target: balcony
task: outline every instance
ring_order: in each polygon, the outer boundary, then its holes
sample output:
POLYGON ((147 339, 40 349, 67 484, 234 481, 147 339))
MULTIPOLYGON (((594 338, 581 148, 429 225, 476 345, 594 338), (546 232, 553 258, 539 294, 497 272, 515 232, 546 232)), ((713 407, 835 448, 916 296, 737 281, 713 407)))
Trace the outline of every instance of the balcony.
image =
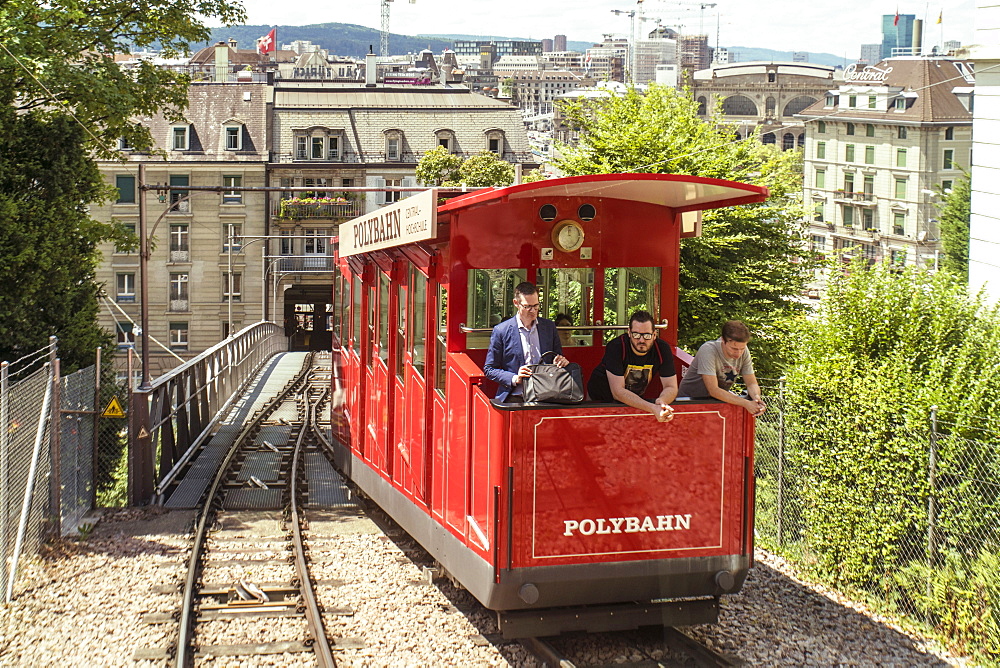
POLYGON ((272 261, 275 268, 278 272, 287 273, 314 273, 319 272, 326 273, 333 270, 333 257, 319 254, 309 255, 293 256, 289 255, 277 256, 268 256, 268 260, 272 261))
POLYGON ((349 200, 342 198, 291 198, 281 200, 275 203, 272 208, 272 214, 275 218, 289 220, 312 219, 350 219, 362 215, 364 211, 364 200, 349 200))
POLYGON ((834 200, 838 202, 842 202, 854 204, 860 206, 876 206, 876 197, 873 193, 855 192, 840 190, 834 192, 834 200))

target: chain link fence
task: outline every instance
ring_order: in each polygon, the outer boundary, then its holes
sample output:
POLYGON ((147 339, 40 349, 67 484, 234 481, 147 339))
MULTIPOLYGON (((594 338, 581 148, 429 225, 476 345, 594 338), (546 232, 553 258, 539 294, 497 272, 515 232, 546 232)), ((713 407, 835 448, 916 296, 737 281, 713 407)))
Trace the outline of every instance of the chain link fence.
MULTIPOLYGON (((842 525, 887 526, 880 543, 861 546, 859 550, 879 550, 882 577, 842 582, 847 594, 860 597, 876 608, 910 618, 943 636, 953 648, 994 659, 1000 658, 1000 430, 966 415, 949 422, 932 409, 924 427, 901 430, 893 434, 890 443, 871 443, 872 451, 884 450, 873 461, 893 458, 895 482, 868 499, 847 500, 842 507, 858 514, 845 520, 842 525)), ((759 546, 784 556, 802 570, 824 578, 818 555, 833 542, 817 520, 816 495, 811 490, 823 476, 837 476, 839 471, 812 467, 788 421, 795 408, 787 403, 783 381, 760 381, 768 411, 757 420, 755 467, 757 483, 756 533, 759 546)))

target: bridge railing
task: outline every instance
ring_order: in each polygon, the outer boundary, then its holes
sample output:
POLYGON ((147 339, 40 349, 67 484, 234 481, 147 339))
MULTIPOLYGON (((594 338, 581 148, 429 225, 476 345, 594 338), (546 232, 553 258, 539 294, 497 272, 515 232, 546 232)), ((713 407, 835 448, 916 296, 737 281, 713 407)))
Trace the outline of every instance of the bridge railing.
POLYGON ((129 434, 129 499, 132 506, 150 502, 167 487, 199 445, 210 436, 219 418, 240 395, 240 391, 270 357, 287 348, 287 340, 281 326, 271 322, 259 322, 244 329, 153 381, 149 390, 135 389, 132 393, 129 434))

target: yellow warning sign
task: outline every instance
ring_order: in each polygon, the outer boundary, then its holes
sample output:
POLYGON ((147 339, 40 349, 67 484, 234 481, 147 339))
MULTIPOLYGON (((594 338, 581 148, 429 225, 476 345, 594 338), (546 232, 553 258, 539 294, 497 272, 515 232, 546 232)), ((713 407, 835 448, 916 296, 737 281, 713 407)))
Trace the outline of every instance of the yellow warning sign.
POLYGON ((102 414, 102 417, 119 418, 127 417, 117 397, 113 396, 106 408, 102 414))

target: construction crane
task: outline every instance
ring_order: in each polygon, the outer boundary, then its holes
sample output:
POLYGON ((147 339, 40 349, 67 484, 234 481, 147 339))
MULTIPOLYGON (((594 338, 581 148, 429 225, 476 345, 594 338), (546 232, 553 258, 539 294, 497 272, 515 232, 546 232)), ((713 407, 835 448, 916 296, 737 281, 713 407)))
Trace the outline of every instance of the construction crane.
MULTIPOLYGON (((380 47, 380 55, 384 58, 389 57, 389 35, 390 13, 390 4, 394 0, 381 0, 381 24, 380 47)), ((410 0, 410 4, 415 4, 415 0, 410 0)))
POLYGON ((704 15, 705 9, 713 8, 717 7, 717 3, 700 2, 681 0, 660 0, 666 5, 675 5, 681 8, 688 7, 692 9, 699 8, 701 13, 700 19, 699 34, 705 34, 704 29, 704 15))
POLYGON ((629 81, 633 86, 635 83, 635 67, 636 35, 635 31, 636 25, 636 19, 638 18, 641 28, 641 23, 645 21, 654 21, 659 22, 658 18, 642 16, 642 0, 639 0, 639 10, 610 10, 614 15, 624 15, 630 17, 630 29, 628 55, 629 67, 629 81))

